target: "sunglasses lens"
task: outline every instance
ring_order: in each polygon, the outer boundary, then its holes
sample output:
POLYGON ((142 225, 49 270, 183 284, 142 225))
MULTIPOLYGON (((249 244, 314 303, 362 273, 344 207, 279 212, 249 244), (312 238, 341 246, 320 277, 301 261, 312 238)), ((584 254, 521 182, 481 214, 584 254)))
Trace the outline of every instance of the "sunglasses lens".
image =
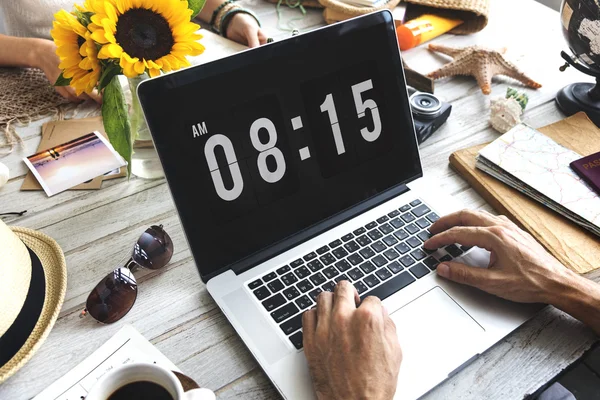
POLYGON ((103 323, 112 323, 122 318, 131 308, 135 302, 137 295, 137 284, 135 278, 132 273, 128 268, 118 268, 109 274, 101 281, 97 284, 88 297, 86 304, 87 311, 96 320, 103 323))
POLYGON ((173 244, 171 239, 167 233, 159 226, 150 226, 140 237, 134 247, 132 258, 137 264, 145 268, 152 269, 159 269, 165 266, 170 260, 173 254, 173 244))

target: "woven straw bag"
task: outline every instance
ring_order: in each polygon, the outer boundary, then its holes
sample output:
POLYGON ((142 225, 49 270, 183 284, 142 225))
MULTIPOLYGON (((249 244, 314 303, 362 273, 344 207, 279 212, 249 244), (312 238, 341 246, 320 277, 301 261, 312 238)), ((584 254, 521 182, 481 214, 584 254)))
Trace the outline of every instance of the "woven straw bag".
MULTIPOLYGON (((481 30, 487 25, 490 8, 490 0, 404 0, 407 2, 416 5, 438 9, 438 11, 443 10, 445 14, 451 17, 463 20, 465 22, 453 30, 452 33, 459 34, 468 34, 477 32, 481 30)), ((400 3, 400 0, 389 0, 384 4, 378 7, 358 7, 346 4, 336 0, 296 0, 306 7, 325 8, 323 15, 328 24, 340 21, 386 8, 392 9, 400 3)), ((277 4, 278 0, 266 0, 277 4)))
POLYGON ((329 24, 350 18, 369 13, 386 8, 391 9, 395 8, 400 2, 400 0, 387 0, 384 4, 377 7, 360 7, 354 6, 335 0, 319 0, 319 2, 325 9, 323 13, 324 19, 329 24))
POLYGON ((488 22, 490 7, 490 0, 405 0, 409 3, 433 8, 446 10, 448 15, 464 21, 463 24, 452 30, 452 33, 459 34, 469 34, 477 32, 485 28, 488 22))

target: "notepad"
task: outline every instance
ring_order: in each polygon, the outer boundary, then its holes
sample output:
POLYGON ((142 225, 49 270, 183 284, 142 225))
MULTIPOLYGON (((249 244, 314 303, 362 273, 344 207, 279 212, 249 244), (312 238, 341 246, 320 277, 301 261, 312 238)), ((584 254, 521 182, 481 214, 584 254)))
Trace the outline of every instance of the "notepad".
POLYGON ((576 174, 572 171, 569 165, 572 161, 579 159, 581 155, 560 145, 540 132, 524 124, 520 124, 481 150, 477 158, 476 167, 534 199, 597 235, 600 236, 600 197, 576 174))

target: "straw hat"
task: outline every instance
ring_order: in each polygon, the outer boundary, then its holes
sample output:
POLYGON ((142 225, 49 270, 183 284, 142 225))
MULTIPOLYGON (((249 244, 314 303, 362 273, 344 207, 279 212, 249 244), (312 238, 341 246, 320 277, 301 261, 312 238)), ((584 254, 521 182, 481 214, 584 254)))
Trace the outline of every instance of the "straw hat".
POLYGON ((28 361, 45 340, 58 316, 65 295, 67 276, 64 254, 56 242, 45 234, 29 229, 17 227, 9 227, 0 220, 0 384, 12 375, 28 361))

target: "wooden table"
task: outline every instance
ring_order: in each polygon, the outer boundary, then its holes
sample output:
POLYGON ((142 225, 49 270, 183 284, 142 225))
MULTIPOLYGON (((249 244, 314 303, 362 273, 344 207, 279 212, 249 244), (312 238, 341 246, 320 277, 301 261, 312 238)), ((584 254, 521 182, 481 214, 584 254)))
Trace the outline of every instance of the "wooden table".
MULTIPOLYGON (((216 391, 219 398, 279 398, 278 394, 213 301, 200 279, 184 237, 165 180, 123 179, 105 182, 100 191, 70 191, 48 198, 43 192, 19 192, 26 169, 20 158, 33 153, 38 145, 42 120, 18 129, 24 140, 24 149, 1 159, 10 168, 12 180, 0 192, 0 212, 28 209, 27 216, 6 220, 10 223, 40 230, 56 239, 65 252, 68 266, 68 288, 60 317, 45 343, 28 364, 0 387, 0 399, 14 400, 31 398, 88 356, 125 324, 131 324, 186 373, 200 384, 216 391), (152 223, 162 223, 175 241, 175 252, 172 262, 164 271, 138 273, 139 293, 137 303, 126 317, 112 325, 99 325, 92 318, 78 319, 90 289, 128 254, 141 232, 152 223)), ((507 337, 458 374, 426 395, 425 399, 518 399, 532 392, 581 355, 596 338, 590 329, 558 310, 548 307, 532 320, 507 337)), ((436 42, 457 45, 480 44, 510 48, 507 56, 544 85, 539 91, 526 90, 531 98, 523 120, 536 128, 563 119, 554 102, 555 91, 568 83, 586 78, 572 70, 562 73, 557 70, 562 63, 559 52, 567 47, 561 35, 560 20, 557 12, 530 0, 493 0, 490 25, 481 33, 462 37, 446 34, 436 42)), ((472 208, 488 208, 483 200, 448 166, 448 156, 455 150, 495 139, 499 135, 487 125, 490 98, 505 94, 508 80, 495 79, 492 96, 484 96, 472 78, 454 78, 436 83, 436 93, 453 103, 453 113, 448 123, 423 145, 421 154, 425 175, 439 180, 442 188, 472 208)), ((259 0, 246 0, 248 6, 256 10, 268 32, 277 39, 290 33, 278 30, 275 5, 259 0)), ((429 72, 447 60, 422 48, 406 52, 405 57, 411 67, 419 71, 429 72)), ((309 10, 308 15, 296 24, 303 31, 323 25, 320 11, 309 10)), ((299 10, 283 9, 283 22, 300 14, 299 10)), ((82 107, 77 116, 87 116, 86 108, 82 107)))

